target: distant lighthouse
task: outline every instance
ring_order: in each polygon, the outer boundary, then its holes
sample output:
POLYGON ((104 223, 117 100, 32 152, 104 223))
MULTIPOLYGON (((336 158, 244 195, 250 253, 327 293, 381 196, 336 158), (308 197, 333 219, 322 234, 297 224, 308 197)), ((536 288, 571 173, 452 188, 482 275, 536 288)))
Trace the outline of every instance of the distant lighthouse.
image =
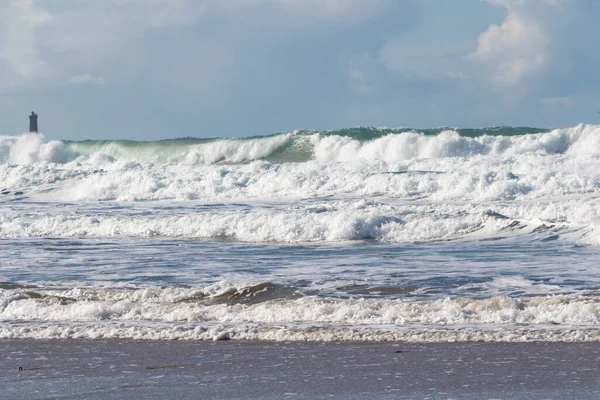
POLYGON ((38 115, 36 114, 32 111, 31 115, 29 117, 30 122, 29 127, 30 127, 28 131, 37 133, 38 131, 38 115))

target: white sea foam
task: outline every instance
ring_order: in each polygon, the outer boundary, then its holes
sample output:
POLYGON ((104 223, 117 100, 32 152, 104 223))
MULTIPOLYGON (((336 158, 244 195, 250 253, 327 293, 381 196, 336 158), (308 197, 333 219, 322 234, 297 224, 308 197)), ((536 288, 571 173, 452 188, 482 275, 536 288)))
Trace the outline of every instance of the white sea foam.
POLYGON ((383 342, 388 341, 403 342, 501 342, 600 342, 600 331, 596 328, 564 328, 542 329, 504 326, 500 329, 489 327, 484 329, 460 328, 402 329, 391 330, 386 327, 325 327, 316 325, 304 326, 292 325, 263 326, 254 324, 240 325, 217 325, 159 324, 87 323, 48 323, 32 324, 28 323, 15 325, 7 324, 0 327, 0 339, 117 339, 140 340, 230 340, 298 341, 338 342, 343 341, 366 342, 383 342))
MULTIPOLYGON (((594 144, 596 127, 581 126, 571 129, 518 137, 457 138, 452 132, 433 137, 414 134, 392 135, 441 144, 445 135, 459 141, 479 141, 509 142, 501 154, 479 154, 468 157, 448 157, 414 158, 401 162, 370 160, 359 157, 352 161, 313 161, 277 164, 262 161, 233 165, 158 164, 121 160, 100 152, 63 164, 41 160, 39 152, 24 158, 39 160, 32 163, 0 164, 0 189, 6 189, 7 194, 0 195, 0 237, 153 236, 192 238, 224 238, 252 242, 291 242, 372 239, 395 242, 502 236, 509 233, 528 234, 538 227, 548 227, 547 234, 591 244, 600 243, 600 174, 597 167, 598 154, 579 143, 594 144), (130 212, 113 213, 107 201, 134 205, 130 212), (245 204, 249 207, 215 207, 220 202, 227 204, 245 204), (16 192, 25 199, 17 205, 12 200, 16 192), (517 156, 508 156, 511 146, 520 149, 517 156), (30 202, 35 202, 36 213, 31 213, 30 202), (64 204, 60 208, 52 207, 53 202, 64 204), (518 229, 506 229, 515 222, 518 229)), ((11 138, 11 146, 22 140, 37 149, 46 146, 48 154, 61 154, 61 142, 43 142, 37 134, 11 138)), ((339 140, 335 135, 318 140, 339 140)), ((13 157, 11 147, 5 157, 13 157)), ((378 139, 363 145, 376 145, 378 139)))
POLYGON ((161 145, 154 143, 149 151, 143 147, 131 149, 111 144, 88 148, 88 154, 72 158, 73 149, 67 151, 63 143, 56 141, 44 142, 40 135, 25 135, 17 137, 2 137, 0 141, 0 186, 18 191, 28 189, 27 195, 36 200, 77 201, 139 201, 158 200, 239 201, 243 199, 257 199, 343 195, 349 193, 361 196, 388 196, 396 198, 427 198, 433 201, 498 201, 537 199, 568 195, 588 195, 600 191, 600 175, 596 166, 598 158, 598 127, 581 125, 575 128, 515 137, 485 136, 474 138, 461 137, 451 130, 434 137, 413 133, 393 134, 363 143, 349 137, 312 135, 316 161, 276 164, 257 160, 247 165, 203 165, 222 160, 233 162, 247 161, 263 157, 294 138, 287 134, 262 139, 224 140, 188 146, 183 153, 162 156, 172 161, 153 162, 158 156, 137 154, 147 152, 160 154, 161 145), (44 195, 34 197, 40 190, 44 195))
POLYGON ((66 154, 63 143, 59 141, 46 141, 43 135, 30 133, 17 136, 0 136, 0 164, 32 164, 40 162, 56 162, 58 163, 66 161, 66 154))
MULTIPOLYGON (((131 162, 107 162, 106 158, 94 157, 95 165, 76 163, 61 165, 42 163, 31 165, 0 165, 0 178, 4 187, 17 190, 32 189, 28 194, 34 196, 37 190, 54 189, 51 199, 67 201, 117 200, 122 201, 175 200, 219 201, 264 198, 328 196, 351 193, 363 196, 388 196, 412 199, 427 197, 435 201, 458 200, 481 201, 542 198, 570 194, 588 194, 600 190, 600 177, 593 161, 587 158, 524 156, 517 158, 480 157, 464 160, 454 158, 414 160, 405 164, 358 161, 343 163, 334 162, 324 163, 311 162, 279 165, 259 161, 246 165, 218 166, 189 166, 178 164, 142 164, 131 162)), ((45 194, 37 200, 47 199, 50 194, 45 194)))
POLYGON ((23 337, 47 338, 68 337, 155 339, 216 339, 220 338, 276 340, 403 340, 433 341, 484 340, 525 341, 532 340, 600 340, 597 327, 600 323, 600 304, 596 297, 550 296, 523 298, 494 297, 480 300, 467 298, 426 301, 346 299, 333 299, 306 297, 294 300, 271 300, 254 304, 209 304, 197 299, 205 291, 194 289, 172 289, 109 290, 76 289, 59 292, 38 291, 35 295, 23 290, 4 290, 1 294, 0 319, 5 322, 0 329, 0 338, 23 337))
POLYGON ((596 297, 570 296, 563 295, 526 298, 493 297, 484 299, 450 298, 428 301, 348 299, 305 297, 294 300, 270 300, 253 304, 211 304, 211 300, 235 290, 242 292, 242 288, 220 288, 224 290, 215 294, 203 289, 159 288, 133 289, 75 289, 63 291, 2 290, 0 305, 0 318, 7 320, 67 321, 80 322, 105 320, 122 321, 204 322, 225 324, 248 323, 302 323, 364 325, 370 324, 408 326, 417 324, 432 326, 506 324, 545 325, 600 325, 600 303, 596 297))
POLYGON ((516 136, 494 136, 484 135, 472 138, 460 136, 456 131, 448 130, 434 136, 429 136, 416 132, 409 132, 398 134, 389 134, 383 137, 366 142, 362 142, 347 136, 326 136, 314 135, 313 140, 316 159, 322 161, 349 161, 358 159, 381 160, 394 162, 412 159, 458 157, 466 158, 481 155, 502 155, 506 157, 511 157, 529 153, 534 153, 546 155, 564 153, 595 155, 600 153, 598 134, 600 127, 593 125, 580 125, 574 128, 562 129, 557 129, 547 133, 532 134, 516 136))
POLYGON ((156 142, 104 141, 69 142, 47 141, 42 134, 24 134, 20 136, 0 136, 0 163, 19 164, 30 164, 42 161, 58 163, 66 163, 76 160, 81 161, 93 158, 95 154, 101 154, 124 161, 162 163, 212 164, 219 162, 239 163, 266 158, 287 145, 292 145, 292 151, 303 151, 306 144, 313 146, 314 158, 318 161, 351 161, 362 159, 396 162, 413 159, 446 158, 451 157, 498 156, 511 157, 527 154, 549 155, 562 154, 581 156, 592 156, 600 154, 598 134, 600 125, 580 125, 575 127, 555 130, 546 133, 526 134, 511 136, 492 136, 485 134, 475 137, 462 136, 455 130, 446 130, 437 135, 427 135, 417 132, 390 133, 385 136, 366 140, 359 140, 351 136, 318 133, 301 135, 297 132, 263 137, 239 139, 230 138, 206 140, 190 139, 156 142))
POLYGON ((489 205, 437 204, 421 204, 395 205, 378 202, 357 200, 288 205, 284 204, 261 207, 256 205, 246 210, 233 207, 203 207, 199 209, 144 208, 115 213, 111 206, 86 209, 80 206, 40 209, 34 214, 27 207, 0 215, 0 238, 55 237, 106 237, 111 236, 225 239, 247 242, 311 242, 374 239, 386 242, 408 242, 437 240, 494 238, 528 236, 532 240, 560 234, 564 239, 593 241, 598 236, 590 222, 600 220, 598 201, 586 203, 582 206, 548 204, 500 205, 491 210, 489 205), (570 208, 576 208, 579 212, 569 215, 570 208))
POLYGON ((237 163, 261 159, 267 157, 277 150, 291 142, 293 134, 284 134, 251 139, 189 140, 154 142, 109 141, 92 142, 88 141, 78 142, 47 141, 42 134, 29 133, 18 136, 0 136, 0 163, 25 165, 43 162, 66 164, 73 162, 87 162, 93 165, 95 161, 101 159, 119 160, 127 162, 154 163, 213 164, 219 162, 237 163))

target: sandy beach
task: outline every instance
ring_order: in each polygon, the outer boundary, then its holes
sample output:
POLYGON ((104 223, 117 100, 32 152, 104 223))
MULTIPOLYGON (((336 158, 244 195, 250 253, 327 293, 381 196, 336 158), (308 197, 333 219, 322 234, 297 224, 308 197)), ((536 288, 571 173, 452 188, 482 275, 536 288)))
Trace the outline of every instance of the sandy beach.
POLYGON ((597 372, 597 364, 600 359, 600 343, 473 343, 419 344, 397 343, 283 343, 226 341, 218 342, 65 340, 1 340, 0 345, 0 383, 3 399, 91 399, 120 398, 124 399, 195 398, 227 399, 240 398, 266 399, 303 398, 371 399, 376 398, 485 399, 520 398, 598 398, 600 394, 600 379, 597 372))

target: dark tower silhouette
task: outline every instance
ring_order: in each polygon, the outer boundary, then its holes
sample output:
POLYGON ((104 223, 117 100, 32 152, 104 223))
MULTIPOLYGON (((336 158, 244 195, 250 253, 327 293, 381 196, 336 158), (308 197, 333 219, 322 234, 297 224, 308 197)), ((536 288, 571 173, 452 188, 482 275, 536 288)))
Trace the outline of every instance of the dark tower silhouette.
POLYGON ((38 115, 36 114, 32 111, 31 115, 29 116, 30 122, 30 132, 34 132, 37 133, 38 131, 38 115))

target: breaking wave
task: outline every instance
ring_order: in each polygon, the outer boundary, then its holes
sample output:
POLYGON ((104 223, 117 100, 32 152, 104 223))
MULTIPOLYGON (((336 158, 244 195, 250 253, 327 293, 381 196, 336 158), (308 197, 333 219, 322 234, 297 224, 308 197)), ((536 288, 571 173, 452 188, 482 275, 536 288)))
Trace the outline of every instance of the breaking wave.
POLYGON ((549 131, 540 129, 503 127, 478 129, 457 129, 443 128, 427 130, 360 128, 325 131, 299 131, 260 137, 203 139, 187 138, 148 142, 141 142, 124 140, 48 141, 40 134, 26 134, 19 136, 0 136, 0 164, 30 164, 38 162, 47 162, 63 164, 74 162, 115 161, 193 164, 232 164, 263 160, 273 163, 302 162, 315 159, 321 161, 344 161, 362 159, 391 161, 400 161, 417 158, 469 157, 477 155, 517 155, 532 152, 543 152, 547 154, 563 153, 574 147, 578 150, 589 149, 591 144, 597 144, 596 137, 600 127, 591 125, 581 125, 576 127, 549 131))
POLYGON ((48 141, 38 134, 0 137, 0 204, 11 212, 0 213, 0 237, 93 237, 116 236, 221 239, 249 242, 306 242, 360 240, 407 242, 483 237, 492 238, 530 234, 533 241, 546 237, 559 237, 586 243, 600 243, 600 212, 600 174, 597 166, 600 155, 600 126, 582 125, 571 128, 546 131, 527 128, 489 128, 477 130, 426 130, 361 128, 322 132, 305 131, 244 139, 179 139, 156 142, 107 141, 48 141), (36 202, 36 213, 31 213, 29 202, 36 202), (113 203, 135 204, 130 212, 126 206, 113 203))
POLYGON ((600 303, 596 296, 545 296, 526 298, 495 297, 484 299, 456 298, 420 301, 407 301, 403 299, 348 299, 322 298, 298 295, 293 289, 278 288, 266 282, 245 287, 233 288, 217 284, 206 289, 158 288, 136 289, 76 289, 66 290, 0 289, 0 320, 6 321, 0 328, 0 338, 100 338, 217 340, 221 339, 302 340, 330 341, 335 340, 366 341, 375 340, 438 341, 480 340, 501 341, 599 341, 600 303))

